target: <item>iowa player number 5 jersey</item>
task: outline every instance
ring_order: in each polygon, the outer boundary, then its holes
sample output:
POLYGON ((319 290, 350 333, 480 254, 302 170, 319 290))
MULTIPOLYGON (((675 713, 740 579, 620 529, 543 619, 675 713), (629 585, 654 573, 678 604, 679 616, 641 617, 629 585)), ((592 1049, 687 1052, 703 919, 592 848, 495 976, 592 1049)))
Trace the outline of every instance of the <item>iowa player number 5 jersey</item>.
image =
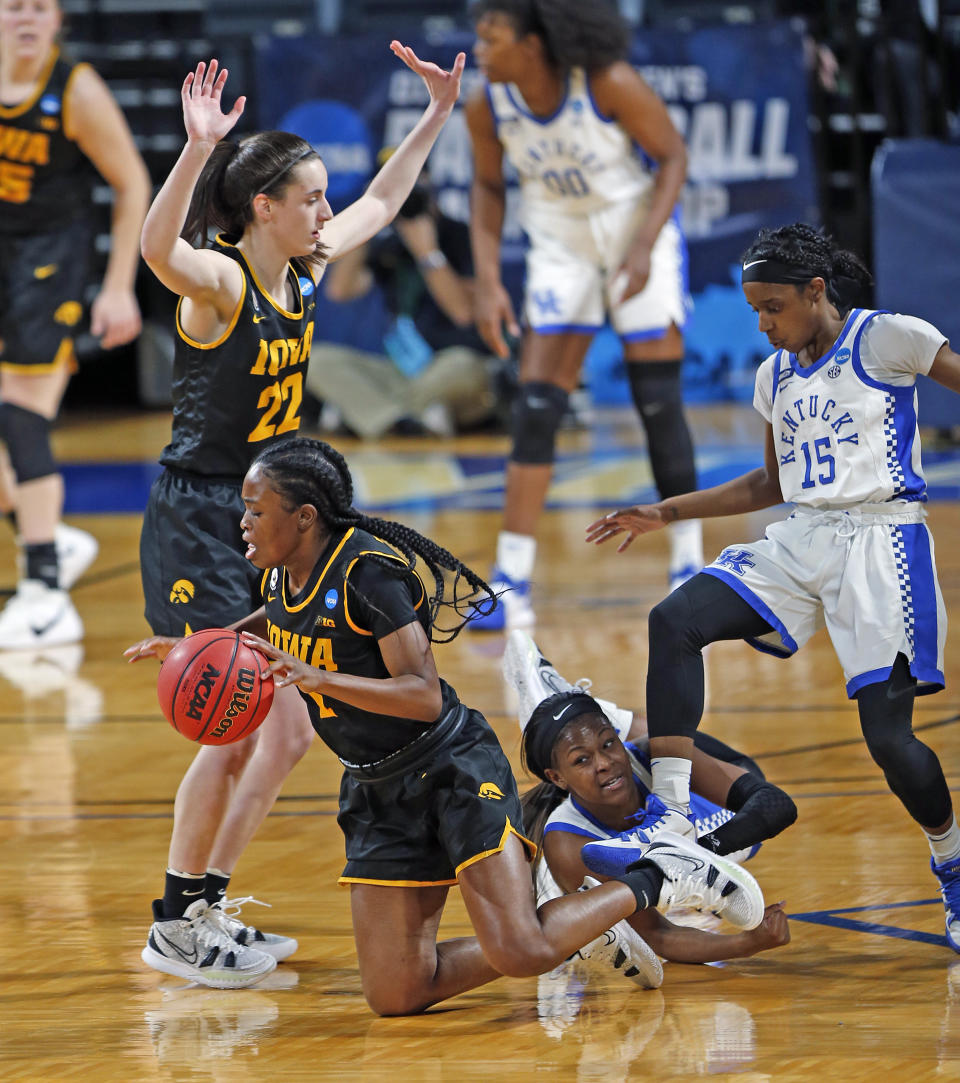
POLYGON ((242 479, 252 459, 269 443, 296 433, 300 428, 304 383, 312 344, 316 286, 312 277, 289 266, 288 277, 296 304, 290 312, 277 305, 263 287, 240 249, 217 237, 216 250, 238 262, 243 275, 243 293, 230 324, 218 340, 207 344, 195 341, 183 330, 178 306, 173 381, 174 410, 171 441, 160 456, 161 464, 203 476, 242 479))

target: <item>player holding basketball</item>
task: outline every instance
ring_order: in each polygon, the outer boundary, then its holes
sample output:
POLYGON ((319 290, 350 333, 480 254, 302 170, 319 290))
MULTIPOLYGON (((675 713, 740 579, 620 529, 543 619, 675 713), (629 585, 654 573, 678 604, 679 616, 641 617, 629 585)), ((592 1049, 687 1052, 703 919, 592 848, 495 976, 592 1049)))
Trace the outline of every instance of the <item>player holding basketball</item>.
POLYGON ((340 881, 349 887, 363 993, 373 1010, 382 1015, 408 1014, 504 975, 523 976, 544 973, 613 926, 624 953, 624 972, 645 986, 660 984, 660 963, 624 920, 639 910, 683 900, 720 912, 742 928, 755 928, 764 918, 763 898, 751 876, 737 865, 679 838, 661 837, 636 864, 582 894, 566 895, 535 909, 528 862, 534 848, 522 835, 522 811, 509 764, 487 720, 461 703, 454 689, 438 676, 430 643, 450 640, 464 626, 473 601, 490 598, 489 586, 451 554, 407 526, 365 516, 352 507, 352 481, 343 456, 321 441, 300 439, 274 445, 257 456, 243 483, 243 533, 250 562, 262 570, 263 607, 243 628, 259 627, 263 635, 242 638, 268 655, 278 690, 300 689, 316 731, 343 763, 338 819, 345 836, 347 864, 340 881), (458 883, 477 936, 436 943, 436 936, 449 886, 458 883), (429 595, 414 567, 421 560, 434 586, 429 595))
MULTIPOLYGON (((689 812, 692 741, 703 711, 703 647, 711 642, 742 638, 762 650, 789 657, 825 623, 844 671, 848 696, 857 700, 861 726, 871 756, 882 769, 890 787, 926 835, 945 904, 947 941, 960 952, 960 833, 938 757, 912 733, 914 696, 942 689, 946 620, 924 508, 926 497, 917 424, 915 378, 921 372, 954 391, 960 391, 960 357, 936 328, 914 317, 854 308, 844 301, 852 286, 867 286, 870 277, 860 260, 804 223, 762 232, 743 257, 742 288, 774 350, 757 371, 754 405, 767 422, 765 466, 723 485, 644 506, 618 510, 588 526, 588 540, 600 543, 625 532, 621 552, 638 536, 680 519, 740 514, 791 501, 795 507, 789 518, 768 528, 763 541, 727 547, 711 565, 660 603, 650 614, 647 707, 653 787, 642 828, 646 834, 664 824, 675 830, 689 812)), ((610 861, 624 860, 615 843, 610 843, 610 861)), ((629 849, 636 841, 626 835, 619 844, 629 849)))
MULTIPOLYGON (((535 531, 551 479, 556 435, 591 339, 608 317, 622 341, 632 396, 645 429, 655 485, 664 499, 696 488, 694 450, 681 402, 682 327, 687 316, 686 255, 676 207, 686 171, 686 149, 662 102, 626 60, 630 35, 612 4, 559 0, 481 0, 470 8, 476 22, 475 59, 490 84, 465 107, 474 155, 471 228, 477 284, 478 329, 495 354, 507 356, 504 327, 514 336, 521 333, 500 271, 500 244, 506 208, 504 154, 520 174, 521 223, 530 243, 526 267, 524 332, 503 518, 491 583, 504 594, 499 608, 476 623, 479 628, 520 627, 534 623, 529 587, 536 553, 535 531)), ((686 520, 670 529, 670 581, 672 587, 703 567, 700 523, 686 520)))
MULTIPOLYGON (((239 525, 244 510, 239 491, 248 464, 264 446, 297 432, 313 327, 314 289, 324 265, 370 239, 396 216, 458 97, 463 54, 448 73, 394 41, 392 52, 424 79, 431 100, 419 121, 359 200, 335 216, 326 199, 327 172, 310 143, 285 132, 263 132, 236 142, 226 140, 245 107, 241 96, 228 113, 220 108, 227 73, 213 60, 187 75, 181 92, 187 143, 147 215, 140 244, 143 256, 160 281, 179 296, 173 387, 173 434, 161 457, 164 470, 151 489, 141 537, 141 563, 147 620, 156 635, 127 650, 128 658, 164 657, 176 637, 202 628, 231 626, 259 604, 256 570, 245 560, 239 525), (209 227, 221 230, 212 248, 206 247, 209 227)), ((294 689, 279 690, 268 718, 255 734, 232 745, 201 748, 178 789, 163 898, 154 903, 154 923, 144 957, 151 966, 210 985, 239 986, 257 980, 297 947, 295 940, 246 927, 223 900, 236 861, 275 801, 286 776, 311 744, 313 733, 303 702, 294 689)))

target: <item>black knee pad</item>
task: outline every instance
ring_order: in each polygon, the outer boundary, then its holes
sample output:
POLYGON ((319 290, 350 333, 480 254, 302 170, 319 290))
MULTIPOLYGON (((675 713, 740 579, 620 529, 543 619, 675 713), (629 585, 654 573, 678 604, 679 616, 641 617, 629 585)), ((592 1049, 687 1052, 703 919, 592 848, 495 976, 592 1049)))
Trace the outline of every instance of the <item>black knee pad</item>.
POLYGON ((52 451, 50 437, 51 422, 42 415, 12 403, 0 403, 0 434, 7 446, 12 468, 19 484, 46 477, 57 473, 57 466, 52 451))
POLYGON ((513 445, 510 460, 518 463, 536 465, 552 464, 554 459, 555 437, 567 408, 569 393, 558 386, 540 381, 520 384, 513 406, 513 445))
POLYGON ((682 361, 662 361, 658 362, 631 362, 626 365, 632 397, 646 432, 652 472, 661 499, 695 490, 697 483, 693 444, 683 411, 681 373, 682 361))

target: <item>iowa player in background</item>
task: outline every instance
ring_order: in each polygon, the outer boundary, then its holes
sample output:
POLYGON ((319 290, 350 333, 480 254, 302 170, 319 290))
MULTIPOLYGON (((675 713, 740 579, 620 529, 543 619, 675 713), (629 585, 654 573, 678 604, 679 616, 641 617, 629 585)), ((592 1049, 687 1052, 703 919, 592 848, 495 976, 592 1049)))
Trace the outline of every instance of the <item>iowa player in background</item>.
MULTIPOLYGON (((663 978, 658 959, 624 920, 640 910, 666 906, 674 896, 697 895, 700 905, 719 908, 737 925, 753 928, 763 920, 763 897, 749 873, 682 840, 650 849, 648 859, 584 893, 569 894, 535 908, 528 863, 535 849, 525 837, 519 797, 507 758, 485 717, 461 703, 455 690, 439 677, 431 645, 457 635, 477 602, 487 607, 494 598, 488 586, 456 557, 404 524, 371 518, 354 509, 352 479, 343 457, 324 442, 303 439, 280 442, 257 456, 243 483, 243 533, 248 561, 261 570, 262 606, 240 625, 247 641, 267 654, 280 692, 298 689, 309 709, 314 729, 344 764, 337 818, 345 837, 346 865, 339 882, 348 885, 361 981, 367 1002, 378 1015, 410 1014, 504 975, 526 976, 546 972, 614 927, 623 973, 641 986, 656 987, 663 978), (436 942, 449 888, 457 884, 477 936, 436 942), (692 856, 697 872, 677 879, 678 867, 692 856), (418 560, 429 587, 417 573, 418 560)), ((187 922, 156 924, 144 959, 157 966, 154 943, 189 937, 187 922)))
MULTIPOLYGON (((312 335, 316 285, 325 264, 367 241, 391 221, 403 204, 458 97, 464 55, 448 73, 394 41, 391 50, 426 82, 430 100, 421 118, 360 199, 335 216, 326 199, 327 169, 309 143, 286 132, 262 132, 236 142, 225 140, 244 110, 244 97, 222 112, 221 98, 227 74, 214 59, 187 75, 181 91, 187 143, 146 216, 141 245, 143 257, 161 282, 178 295, 171 440, 160 456, 164 469, 151 489, 141 536, 141 566, 146 618, 156 636, 179 637, 202 628, 230 626, 260 605, 259 574, 246 559, 241 533, 241 482, 252 459, 266 447, 297 432, 312 335)), ((309 747, 314 735, 302 700, 293 689, 281 690, 265 723, 249 738, 223 748, 201 748, 178 789, 163 899, 155 905, 156 920, 179 922, 189 907, 194 947, 221 946, 207 966, 194 965, 189 974, 209 985, 247 984, 297 948, 294 939, 252 930, 214 904, 223 899, 235 863, 274 802, 287 775, 309 747)), ((156 654, 154 639, 147 639, 130 657, 156 654)), ((154 962, 163 969, 161 933, 154 962)))
POLYGON ((78 641, 84 626, 66 591, 96 556, 97 542, 91 535, 60 523, 64 486, 51 450, 50 431, 75 364, 74 338, 83 315, 85 289, 89 282, 96 216, 92 212, 92 188, 99 174, 113 189, 111 241, 105 276, 90 310, 90 329, 105 350, 128 343, 138 335, 142 322, 133 290, 138 261, 138 238, 149 198, 149 178, 125 120, 104 82, 89 65, 74 63, 61 54, 58 39, 63 15, 56 0, 0 0, 0 401, 0 434, 10 459, 0 469, 0 510, 12 515, 24 551, 18 590, 0 614, 0 649, 40 647, 78 641))
MULTIPOLYGON (((535 622, 530 591, 536 548, 535 534, 552 475, 556 436, 591 340, 608 319, 622 342, 632 397, 645 429, 653 480, 662 498, 696 488, 694 451, 681 400, 682 329, 688 312, 685 246, 676 206, 686 174, 686 149, 664 105, 626 59, 630 36, 613 3, 576 0, 479 0, 470 6, 476 25, 475 60, 489 82, 465 107, 474 157, 471 228, 477 293, 477 326, 488 345, 499 357, 507 356, 504 328, 519 337, 520 327, 501 277, 500 247, 506 207, 505 158, 516 168, 520 183, 520 222, 530 242, 526 262, 523 335, 502 526, 498 539, 492 585, 505 592, 500 607, 479 622, 481 628, 521 627, 535 622)), ((669 580, 671 587, 699 570, 703 562, 700 523, 682 522, 670 530, 669 580)))

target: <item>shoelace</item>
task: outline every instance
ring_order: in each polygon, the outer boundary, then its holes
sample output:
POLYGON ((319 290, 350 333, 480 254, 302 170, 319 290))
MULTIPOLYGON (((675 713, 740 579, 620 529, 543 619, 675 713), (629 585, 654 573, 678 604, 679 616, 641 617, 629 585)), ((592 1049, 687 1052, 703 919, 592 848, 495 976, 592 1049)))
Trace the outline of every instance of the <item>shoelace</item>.
POLYGON ((677 879, 671 880, 672 896, 672 904, 676 904, 678 899, 682 899, 682 905, 691 907, 697 910, 708 910, 719 913, 725 906, 727 901, 716 888, 711 888, 698 879, 694 879, 690 874, 681 874, 677 879))
POLYGON ((220 925, 216 918, 214 909, 209 907, 189 920, 190 927, 195 930, 198 944, 208 948, 212 947, 229 952, 236 952, 239 946, 220 925))
POLYGON ((242 907, 248 903, 259 905, 270 909, 272 905, 250 896, 232 899, 223 898, 214 906, 210 908, 211 920, 215 921, 223 930, 226 936, 231 936, 229 930, 230 924, 247 927, 245 922, 239 917, 242 907))

